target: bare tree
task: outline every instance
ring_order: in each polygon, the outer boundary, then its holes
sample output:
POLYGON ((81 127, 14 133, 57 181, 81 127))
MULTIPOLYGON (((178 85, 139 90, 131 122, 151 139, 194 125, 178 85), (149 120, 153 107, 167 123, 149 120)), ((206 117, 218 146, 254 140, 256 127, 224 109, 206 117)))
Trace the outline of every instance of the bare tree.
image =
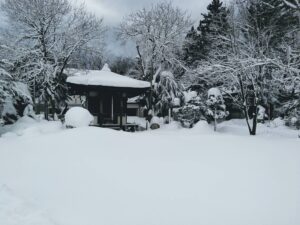
POLYGON ((66 97, 66 91, 64 81, 64 70, 71 61, 73 54, 85 46, 90 42, 96 40, 101 40, 103 29, 102 21, 86 11, 84 5, 78 7, 74 6, 67 0, 37 0, 33 1, 29 0, 6 0, 1 4, 1 8, 7 19, 7 23, 8 27, 6 31, 10 40, 9 44, 14 50, 13 56, 14 60, 14 66, 11 73, 18 78, 27 82, 30 87, 34 97, 38 97, 45 103, 46 109, 46 119, 48 102, 52 104, 53 107, 66 97))
MULTIPOLYGON (((141 66, 141 78, 153 82, 156 73, 157 75, 162 65, 172 66, 180 64, 182 63, 178 60, 178 54, 181 50, 184 37, 191 24, 190 18, 188 14, 180 9, 173 6, 171 2, 161 2, 148 9, 144 8, 127 16, 121 24, 119 31, 120 37, 125 40, 130 39, 135 41, 137 52, 141 66)), ((152 101, 150 96, 150 101, 152 101)), ((150 103, 150 108, 152 107, 150 103)))

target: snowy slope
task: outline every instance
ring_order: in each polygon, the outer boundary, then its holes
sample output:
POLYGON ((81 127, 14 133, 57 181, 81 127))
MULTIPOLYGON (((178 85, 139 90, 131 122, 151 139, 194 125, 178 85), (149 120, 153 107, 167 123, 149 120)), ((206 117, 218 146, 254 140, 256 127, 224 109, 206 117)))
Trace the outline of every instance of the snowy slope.
MULTIPOLYGON (((42 211, 60 225, 93 225, 97 224, 114 225, 200 225, 300 225, 300 139, 296 137, 297 132, 282 128, 273 128, 261 127, 261 133, 256 137, 249 137, 240 120, 219 125, 220 132, 215 134, 210 126, 200 123, 193 130, 179 129, 175 123, 156 131, 136 133, 127 133, 92 127, 67 130, 58 127, 55 133, 53 123, 44 124, 43 134, 33 136, 26 132, 20 137, 5 135, 0 140, 0 181, 19 195, 31 200, 42 211)), ((17 223, 13 225, 24 225, 24 223, 17 223)))

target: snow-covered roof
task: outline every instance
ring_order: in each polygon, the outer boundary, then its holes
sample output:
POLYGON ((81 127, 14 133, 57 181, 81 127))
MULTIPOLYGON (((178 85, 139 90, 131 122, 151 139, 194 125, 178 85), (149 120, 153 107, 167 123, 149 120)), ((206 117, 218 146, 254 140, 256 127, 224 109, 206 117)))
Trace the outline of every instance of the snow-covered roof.
POLYGON ((93 86, 119 87, 132 88, 150 88, 150 83, 148 82, 138 80, 111 72, 111 71, 106 63, 102 70, 78 70, 72 69, 68 71, 68 74, 72 75, 67 78, 67 82, 69 83, 88 86, 90 85, 93 86))

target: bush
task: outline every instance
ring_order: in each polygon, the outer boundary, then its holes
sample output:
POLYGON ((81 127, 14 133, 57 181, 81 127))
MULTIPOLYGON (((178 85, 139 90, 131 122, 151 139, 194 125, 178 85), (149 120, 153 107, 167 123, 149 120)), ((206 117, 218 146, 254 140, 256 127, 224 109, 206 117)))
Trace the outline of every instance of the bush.
POLYGON ((217 123, 225 119, 229 114, 230 113, 226 111, 226 106, 224 102, 223 97, 220 90, 217 88, 212 88, 208 90, 208 98, 206 102, 207 109, 206 112, 207 120, 209 123, 213 121, 214 123, 214 131, 218 130, 217 129, 217 123))
POLYGON ((196 122, 197 123, 199 120, 204 119, 205 119, 203 112, 203 108, 201 106, 197 106, 192 104, 186 104, 186 105, 182 107, 175 110, 174 113, 174 119, 182 124, 183 127, 192 128, 196 122))
POLYGON ((174 119, 182 124, 183 127, 192 128, 196 122, 197 123, 200 120, 205 120, 205 114, 206 108, 204 103, 199 95, 194 91, 184 92, 185 98, 185 105, 179 108, 173 109, 173 111, 174 119))

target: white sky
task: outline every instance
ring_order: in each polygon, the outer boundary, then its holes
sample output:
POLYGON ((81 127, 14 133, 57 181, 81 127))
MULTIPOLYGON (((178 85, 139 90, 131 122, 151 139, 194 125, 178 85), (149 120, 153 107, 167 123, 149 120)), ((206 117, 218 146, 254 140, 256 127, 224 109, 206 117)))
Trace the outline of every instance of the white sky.
MULTIPOLYGON (((125 46, 115 39, 114 28, 117 27, 124 17, 129 14, 144 7, 148 7, 156 3, 164 0, 71 0, 69 1, 78 3, 85 2, 88 10, 92 12, 97 16, 104 18, 104 24, 109 28, 106 39, 107 45, 107 51, 115 55, 126 56, 135 56, 136 53, 135 49, 135 45, 132 43, 127 43, 125 46)), ((201 13, 206 12, 208 4, 213 0, 170 0, 174 5, 179 7, 183 10, 186 10, 188 14, 190 14, 192 19, 196 27, 201 17, 201 13)), ((223 0, 223 2, 229 2, 229 0, 223 0)))
MULTIPOLYGON (((104 17, 106 24, 113 25, 117 24, 121 21, 123 17, 132 12, 145 7, 152 6, 150 5, 162 1, 160 0, 84 0, 89 10, 96 13, 98 15, 104 17)), ((212 0, 172 0, 175 6, 177 6, 184 10, 187 10, 191 15, 194 20, 198 20, 201 13, 206 11, 206 7, 212 0)))
MULTIPOLYGON (((104 23, 110 28, 116 27, 121 22, 124 17, 130 13, 140 9, 144 7, 148 7, 162 0, 85 0, 86 5, 89 11, 93 12, 98 16, 104 18, 104 23)), ((183 10, 186 10, 191 16, 191 18, 197 25, 202 13, 206 12, 207 5, 212 1, 210 0, 172 0, 173 4, 179 7, 183 10)), ((130 43, 124 46, 114 39, 113 29, 108 31, 107 40, 107 50, 111 53, 116 55, 129 56, 133 56, 136 54, 134 44, 130 43)))

